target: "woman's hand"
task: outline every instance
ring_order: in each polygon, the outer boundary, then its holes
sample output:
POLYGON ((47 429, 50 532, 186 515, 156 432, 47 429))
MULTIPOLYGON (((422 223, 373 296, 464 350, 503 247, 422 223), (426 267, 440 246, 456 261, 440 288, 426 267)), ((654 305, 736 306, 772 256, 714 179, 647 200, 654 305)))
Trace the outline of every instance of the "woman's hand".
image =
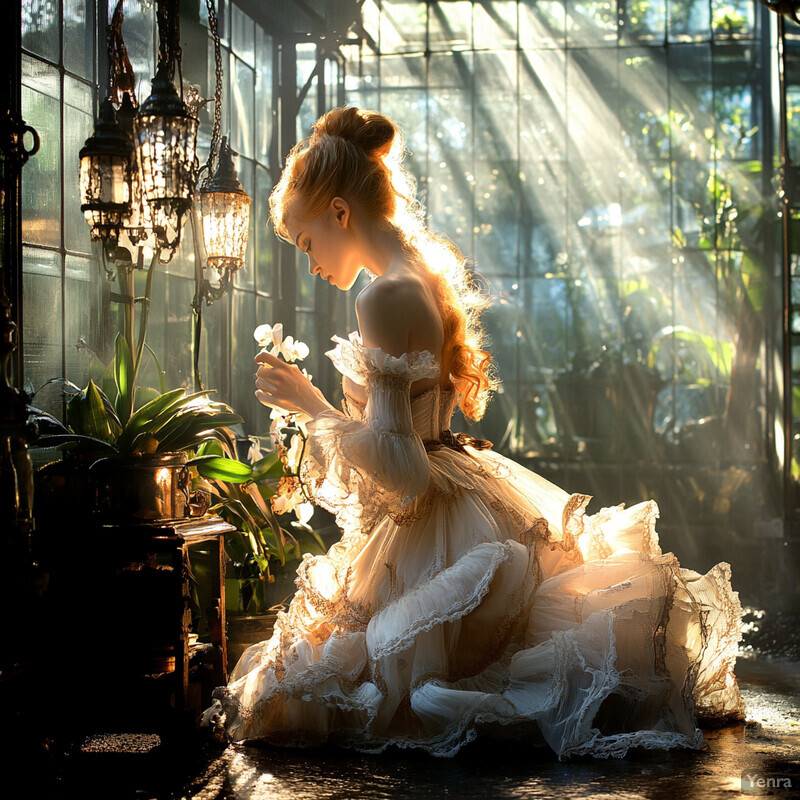
POLYGON ((312 417, 323 411, 333 408, 319 389, 312 384, 295 364, 289 364, 262 349, 254 359, 258 366, 255 383, 257 388, 255 394, 262 404, 272 407, 278 407, 294 413, 302 413, 312 417))

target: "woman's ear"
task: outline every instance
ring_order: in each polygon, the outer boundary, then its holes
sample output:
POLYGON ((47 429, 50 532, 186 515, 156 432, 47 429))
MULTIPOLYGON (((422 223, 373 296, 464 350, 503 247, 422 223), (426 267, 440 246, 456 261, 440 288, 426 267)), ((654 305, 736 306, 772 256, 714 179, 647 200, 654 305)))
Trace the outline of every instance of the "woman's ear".
POLYGON ((330 208, 334 214, 336 221, 345 229, 349 226, 350 207, 346 200, 340 197, 335 197, 331 202, 330 208))

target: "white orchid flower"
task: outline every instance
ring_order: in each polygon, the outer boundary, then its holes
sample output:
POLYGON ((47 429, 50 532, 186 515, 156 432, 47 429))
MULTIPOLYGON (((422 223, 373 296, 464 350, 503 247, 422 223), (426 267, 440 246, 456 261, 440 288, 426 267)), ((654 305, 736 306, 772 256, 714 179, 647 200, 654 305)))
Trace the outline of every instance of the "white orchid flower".
POLYGON ((258 443, 255 439, 250 439, 251 444, 248 453, 247 457, 251 464, 255 464, 262 456, 262 451, 258 443))
POLYGON ((276 349, 280 348, 283 337, 283 323, 277 323, 273 326, 268 324, 259 325, 254 332, 254 338, 263 349, 273 345, 273 354, 276 354, 276 349))
POLYGON ((282 427, 281 416, 275 416, 277 417, 272 417, 272 421, 270 425, 269 432, 273 439, 276 444, 280 444, 281 438, 280 430, 278 430, 282 427))
POLYGON ((290 496, 286 495, 276 495, 271 500, 273 511, 277 514, 282 514, 286 513, 294 508, 294 506, 290 501, 290 496))
POLYGON ((298 506, 302 504, 304 499, 301 491, 296 491, 289 494, 276 495, 271 499, 272 507, 276 514, 284 514, 295 510, 298 506))
POLYGON ((304 443, 303 437, 296 434, 292 438, 292 440, 286 456, 286 463, 290 470, 295 474, 298 470, 304 443))
POLYGON ((314 505, 309 502, 302 502, 297 506, 295 510, 298 521, 302 524, 307 525, 314 513, 314 505))
POLYGON ((295 339, 291 336, 287 336, 282 342, 280 346, 280 351, 286 361, 290 363, 298 360, 302 360, 308 356, 310 351, 308 345, 301 341, 295 339))

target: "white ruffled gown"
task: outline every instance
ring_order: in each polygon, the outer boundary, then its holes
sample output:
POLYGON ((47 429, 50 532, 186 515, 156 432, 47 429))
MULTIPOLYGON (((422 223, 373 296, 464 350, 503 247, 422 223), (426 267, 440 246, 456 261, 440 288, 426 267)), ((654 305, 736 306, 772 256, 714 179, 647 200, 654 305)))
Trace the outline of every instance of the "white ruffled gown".
POLYGON ((499 454, 461 443, 447 431, 457 398, 437 387, 410 399, 411 382, 439 375, 439 366, 428 351, 395 357, 362 346, 356 333, 327 353, 341 373, 367 389, 366 408, 349 399, 346 414, 327 410, 308 424, 309 440, 303 470, 318 503, 334 512, 344 535, 324 556, 304 555, 296 581, 298 590, 287 612, 280 613, 271 639, 250 647, 240 658, 227 687, 217 688, 207 719, 218 713, 233 740, 261 739, 278 745, 305 746, 329 742, 365 752, 380 752, 390 745, 421 748, 436 756, 450 756, 477 736, 505 736, 550 746, 560 758, 581 754, 622 757, 630 747, 665 748, 702 746, 697 716, 741 720, 744 708, 733 672, 742 611, 725 562, 703 575, 682 568, 673 554, 660 551, 654 524, 659 512, 654 501, 585 514, 589 496, 568 493, 499 454))

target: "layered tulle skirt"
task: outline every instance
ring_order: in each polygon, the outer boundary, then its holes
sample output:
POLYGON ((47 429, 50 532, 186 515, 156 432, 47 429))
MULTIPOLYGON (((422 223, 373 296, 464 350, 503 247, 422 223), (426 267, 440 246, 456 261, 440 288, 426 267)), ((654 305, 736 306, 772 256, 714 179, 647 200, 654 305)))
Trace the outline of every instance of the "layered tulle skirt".
POLYGON ((631 748, 701 747, 698 718, 739 719, 744 711, 733 671, 742 612, 724 562, 703 575, 681 568, 674 554, 661 552, 655 527, 658 510, 653 502, 586 515, 587 495, 572 495, 494 452, 437 445, 429 451, 430 478, 427 490, 412 503, 367 526, 352 522, 325 556, 305 556, 298 571, 296 594, 287 611, 280 613, 271 638, 248 649, 234 669, 229 685, 218 689, 208 717, 217 715, 233 740, 261 739, 278 745, 307 746, 329 742, 365 752, 379 752, 390 746, 421 748, 436 756, 450 756, 477 736, 508 736, 551 748, 560 758, 581 754, 622 757, 631 748))

